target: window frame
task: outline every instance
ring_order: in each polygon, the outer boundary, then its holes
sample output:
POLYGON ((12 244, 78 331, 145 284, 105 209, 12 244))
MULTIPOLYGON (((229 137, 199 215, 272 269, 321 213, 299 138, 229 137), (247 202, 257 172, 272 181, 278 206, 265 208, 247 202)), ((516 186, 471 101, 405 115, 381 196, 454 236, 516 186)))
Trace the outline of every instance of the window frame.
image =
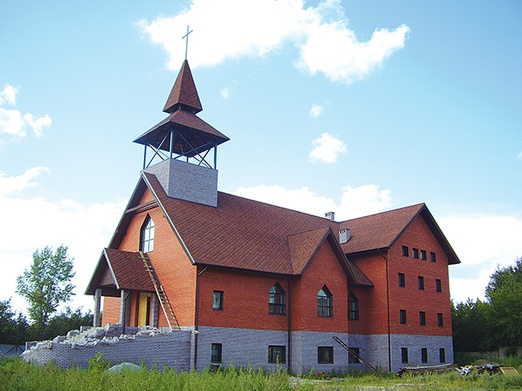
POLYGON ((318 346, 317 349, 318 355, 317 360, 318 364, 333 364, 334 362, 334 351, 333 346, 318 346))
POLYGON ((426 259, 427 261, 427 254, 426 250, 420 250, 420 259, 425 261, 426 259))
POLYGON ((421 363, 423 364, 427 364, 429 362, 428 357, 428 349, 426 348, 421 348, 421 363))
POLYGON ((445 348, 439 348, 439 362, 442 363, 446 363, 446 352, 445 348))
POLYGON ((408 364, 409 362, 408 352, 408 348, 404 347, 402 347, 401 350, 401 363, 404 364, 408 364))
POLYGON ((220 364, 223 362, 222 359, 222 344, 220 343, 212 343, 211 346, 211 363, 216 364, 220 364), (216 348, 215 350, 213 349, 216 348))
POLYGON ((435 279, 435 283, 436 291, 437 293, 441 293, 442 291, 442 280, 440 279, 435 279))
POLYGON ((407 315, 406 310, 402 309, 400 309, 400 324, 407 324, 407 315))
POLYGON ((403 288, 406 287, 405 273, 398 272, 398 286, 403 288))
POLYGON ((412 258, 419 259, 419 250, 416 248, 412 248, 412 258))
POLYGON ((268 348, 268 363, 275 364, 286 364, 286 346, 282 345, 269 345, 268 348))
POLYGON ((140 242, 139 249, 144 253, 148 253, 154 250, 155 226, 153 219, 148 214, 141 227, 140 232, 140 242))
POLYGON ((360 308, 359 305, 359 301, 356 295, 351 291, 350 290, 348 297, 348 319, 351 320, 359 320, 359 312, 360 308))
POLYGON ((329 289, 328 289, 326 285, 322 285, 324 286, 317 292, 317 309, 318 317, 333 317, 333 296, 329 289))
POLYGON ((436 253, 434 252, 430 252, 430 261, 432 262, 436 262, 436 253))
POLYGON ((418 289, 421 290, 425 290, 425 281, 423 276, 418 276, 418 289))
POLYGON ((443 313, 437 313, 437 323, 438 327, 444 327, 444 320, 443 313))
POLYGON ((348 363, 351 364, 358 364, 362 362, 352 353, 352 351, 360 357, 360 348, 356 347, 350 347, 348 358, 348 363))
POLYGON ((422 326, 426 326, 426 312, 424 311, 419 311, 419 325, 422 326))
POLYGON ((223 310, 224 306, 224 291, 214 290, 213 293, 213 299, 212 306, 213 310, 220 311, 218 310, 223 310), (217 298, 220 300, 216 301, 216 299, 217 298))
POLYGON ((286 315, 286 293, 279 283, 276 282, 269 290, 268 299, 268 310, 269 314, 282 315, 286 315))
POLYGON ((402 246, 402 256, 407 257, 409 257, 409 247, 407 246, 402 246))

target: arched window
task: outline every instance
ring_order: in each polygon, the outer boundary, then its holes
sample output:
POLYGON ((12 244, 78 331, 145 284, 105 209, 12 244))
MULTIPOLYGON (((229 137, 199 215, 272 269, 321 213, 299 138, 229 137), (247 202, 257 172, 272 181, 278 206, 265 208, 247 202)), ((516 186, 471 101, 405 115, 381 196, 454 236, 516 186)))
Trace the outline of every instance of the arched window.
POLYGON ((140 236, 140 250, 145 253, 153 251, 154 247, 154 243, 155 227, 153 220, 148 216, 145 220, 141 230, 140 236))
POLYGON ((331 293, 325 285, 317 292, 318 312, 318 316, 323 317, 333 317, 333 297, 331 293))
POLYGON ((348 304, 348 316, 349 320, 359 320, 359 301, 355 294, 352 292, 349 293, 348 304))
POLYGON ((269 307, 269 313, 274 314, 279 314, 284 315, 286 312, 286 296, 285 292, 279 284, 275 282, 275 285, 270 288, 269 293, 269 301, 268 299, 269 307))

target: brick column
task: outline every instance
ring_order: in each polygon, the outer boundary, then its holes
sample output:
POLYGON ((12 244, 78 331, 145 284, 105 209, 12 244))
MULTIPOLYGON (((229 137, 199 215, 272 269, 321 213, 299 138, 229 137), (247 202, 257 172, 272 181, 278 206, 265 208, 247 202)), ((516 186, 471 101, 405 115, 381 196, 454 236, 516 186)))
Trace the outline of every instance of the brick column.
POLYGON ((95 290, 94 301, 94 308, 93 323, 93 327, 100 327, 101 325, 101 314, 100 310, 101 306, 101 289, 99 288, 95 290))

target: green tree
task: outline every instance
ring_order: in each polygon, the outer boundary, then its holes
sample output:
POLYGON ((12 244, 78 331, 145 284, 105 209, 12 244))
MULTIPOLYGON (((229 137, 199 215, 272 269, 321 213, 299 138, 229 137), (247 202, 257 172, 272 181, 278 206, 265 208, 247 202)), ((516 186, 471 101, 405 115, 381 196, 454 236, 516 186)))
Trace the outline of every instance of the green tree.
POLYGON ((490 319, 494 321, 497 327, 497 332, 495 333, 498 338, 498 343, 504 346, 522 346, 522 258, 517 258, 514 265, 503 268, 498 267, 492 276, 486 290, 486 295, 491 307, 491 312, 490 319))
POLYGON ((8 344, 19 345, 25 343, 25 335, 26 331, 29 326, 25 318, 21 313, 15 314, 11 308, 11 299, 9 299, 4 301, 0 300, 0 344, 8 344))
POLYGON ((53 253, 52 247, 46 246, 41 252, 37 250, 33 253, 33 261, 29 269, 24 271, 23 274, 17 277, 17 292, 29 303, 28 313, 33 323, 37 338, 43 334, 44 328, 48 325, 51 315, 56 312, 60 304, 67 303, 74 294, 74 285, 70 282, 75 274, 73 270, 73 259, 67 258, 67 247, 62 245, 53 253))
POLYGON ((489 349, 490 342, 489 335, 489 324, 487 320, 489 308, 489 304, 478 300, 474 303, 470 298, 466 302, 455 305, 452 302, 452 320, 454 344, 455 351, 460 352, 484 351, 489 349))

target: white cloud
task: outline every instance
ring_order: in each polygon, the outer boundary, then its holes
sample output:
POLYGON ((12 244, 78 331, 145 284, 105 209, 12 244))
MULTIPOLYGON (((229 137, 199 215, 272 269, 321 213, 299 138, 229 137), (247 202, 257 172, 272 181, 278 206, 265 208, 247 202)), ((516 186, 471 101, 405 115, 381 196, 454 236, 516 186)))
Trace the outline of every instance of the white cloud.
POLYGON ((0 214, 3 222, 0 226, 0 235, 2 242, 0 249, 0 258, 4 264, 3 273, 0 288, 0 301, 12 297, 13 310, 25 310, 26 304, 16 293, 16 277, 29 267, 35 250, 42 249, 48 245, 55 249, 62 244, 68 246, 68 256, 75 259, 75 267, 76 275, 72 282, 76 285, 76 296, 72 304, 74 306, 86 306, 85 309, 92 309, 92 298, 83 295, 102 250, 108 243, 124 208, 125 202, 109 202, 102 204, 84 205, 71 200, 50 201, 41 197, 21 198, 18 193, 29 187, 38 186, 34 179, 49 170, 44 167, 33 167, 20 176, 9 177, 2 173, 0 177, 0 214))
POLYGON ((312 141, 314 147, 309 155, 309 159, 314 162, 318 161, 326 163, 334 163, 337 159, 339 155, 343 153, 347 153, 347 147, 345 143, 341 140, 330 135, 329 133, 325 132, 318 138, 312 141))
MULTIPOLYGON (((13 137, 15 140, 23 138, 27 135, 27 127, 31 128, 35 136, 38 137, 42 136, 44 127, 48 127, 51 125, 52 121, 51 117, 47 114, 42 117, 37 118, 33 114, 29 113, 22 115, 21 111, 15 108, 5 109, 7 108, 0 107, 0 135, 5 134, 13 137)), ((0 93, 0 106, 7 104, 11 106, 16 106, 16 96, 19 90, 11 85, 7 85, 0 93)))
POLYGON ((227 99, 228 99, 230 95, 230 91, 229 88, 223 87, 220 91, 220 93, 222 97, 222 98, 227 99))
POLYGON ((287 44, 291 44, 299 49, 299 57, 295 63, 296 67, 313 75, 319 72, 324 74, 330 80, 347 84, 365 77, 384 62, 394 52, 403 47, 409 28, 403 24, 394 30, 376 29, 368 42, 358 42, 354 32, 349 29, 340 0, 328 0, 320 2, 317 7, 306 7, 303 0, 288 0, 284 1, 264 0, 249 1, 235 0, 193 0, 189 8, 173 17, 159 17, 152 21, 141 20, 137 24, 153 43, 161 45, 168 54, 167 66, 174 71, 178 69, 184 57, 185 46, 180 39, 185 35, 187 24, 195 31, 190 35, 188 57, 192 66, 214 66, 228 59, 235 59, 245 57, 262 57, 282 49, 287 44))
POLYGON ((518 159, 522 160, 522 151, 520 152, 519 153, 517 156, 518 159))
POLYGON ((316 118, 322 115, 324 108, 325 107, 319 104, 313 104, 311 107, 310 111, 310 115, 314 118, 316 118))
POLYGON ((2 105, 6 103, 12 106, 16 105, 16 96, 19 91, 17 88, 10 85, 6 85, 2 91, 0 91, 0 105, 2 105))
POLYGON ((296 210, 313 215, 322 216, 327 212, 331 211, 335 212, 336 220, 340 221, 375 213, 383 211, 391 207, 391 196, 389 190, 379 190, 379 187, 375 185, 364 185, 357 187, 353 187, 347 186, 341 189, 341 201, 338 205, 333 199, 321 196, 314 193, 305 186, 299 189, 286 189, 285 187, 277 185, 260 185, 249 188, 239 187, 234 194, 251 199, 296 210))

